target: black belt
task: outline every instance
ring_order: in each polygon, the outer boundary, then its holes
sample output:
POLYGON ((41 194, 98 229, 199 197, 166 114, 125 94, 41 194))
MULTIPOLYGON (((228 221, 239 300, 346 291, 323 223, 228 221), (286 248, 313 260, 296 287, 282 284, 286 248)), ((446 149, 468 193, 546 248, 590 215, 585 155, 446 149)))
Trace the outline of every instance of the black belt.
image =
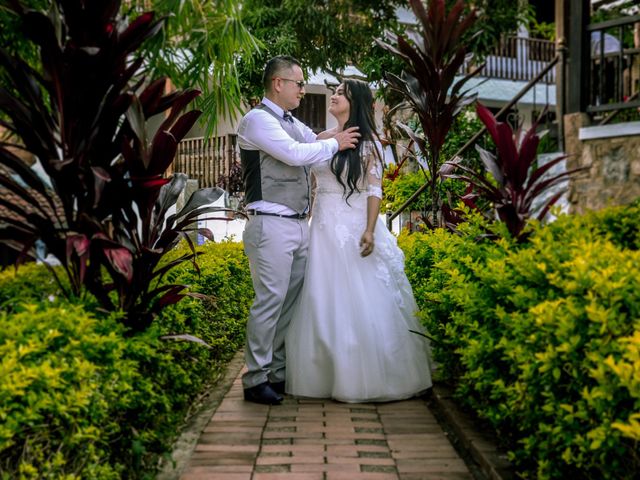
POLYGON ((295 214, 289 215, 279 214, 254 210, 247 210, 247 214, 252 215, 262 215, 280 217, 280 218, 295 219, 301 220, 307 218, 307 214, 306 213, 302 214, 295 214))

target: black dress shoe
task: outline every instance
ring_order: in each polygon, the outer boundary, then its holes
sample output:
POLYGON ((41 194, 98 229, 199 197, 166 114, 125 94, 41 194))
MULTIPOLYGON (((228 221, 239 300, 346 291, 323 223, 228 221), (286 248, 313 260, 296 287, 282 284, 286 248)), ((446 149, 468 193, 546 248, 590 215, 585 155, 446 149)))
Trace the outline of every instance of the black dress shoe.
POLYGON ((286 393, 285 392, 285 381, 282 381, 278 382, 274 382, 270 383, 271 388, 277 393, 281 395, 286 393))
POLYGON ((245 401, 248 401, 261 404, 272 405, 277 405, 281 403, 283 399, 281 396, 272 389, 268 382, 263 383, 253 387, 244 389, 244 397, 245 401))

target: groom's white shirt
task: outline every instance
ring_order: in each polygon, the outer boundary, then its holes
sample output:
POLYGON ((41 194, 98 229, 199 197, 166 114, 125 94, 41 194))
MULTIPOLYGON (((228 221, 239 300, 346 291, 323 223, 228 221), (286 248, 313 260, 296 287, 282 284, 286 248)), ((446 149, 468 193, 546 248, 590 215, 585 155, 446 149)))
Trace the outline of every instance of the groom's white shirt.
MULTIPOLYGON (((245 150, 260 150, 290 166, 305 166, 332 158, 338 150, 338 142, 334 139, 316 140, 317 135, 308 127, 294 117, 293 121, 307 143, 296 142, 285 131, 275 117, 264 110, 255 107, 243 117, 238 128, 238 146, 245 150)), ((272 213, 289 215, 297 212, 281 204, 261 200, 247 204, 246 208, 272 213)), ((283 109, 265 97, 261 102, 280 116, 284 115, 283 109)))

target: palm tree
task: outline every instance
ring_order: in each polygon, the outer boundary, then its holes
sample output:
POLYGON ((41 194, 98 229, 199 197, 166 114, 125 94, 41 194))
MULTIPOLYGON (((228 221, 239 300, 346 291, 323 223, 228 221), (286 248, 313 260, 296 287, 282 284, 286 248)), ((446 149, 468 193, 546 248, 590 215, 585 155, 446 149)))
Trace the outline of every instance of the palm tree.
POLYGON ((250 57, 259 52, 260 43, 245 27, 241 20, 241 5, 237 0, 131 0, 132 10, 153 10, 160 16, 167 16, 167 23, 164 34, 158 36, 143 47, 149 60, 148 69, 151 77, 168 76, 177 88, 196 88, 203 92, 198 107, 203 110, 203 117, 207 124, 207 137, 214 131, 220 119, 235 117, 242 113, 240 85, 236 64, 240 57, 250 57))
MULTIPOLYGON (((166 25, 161 34, 151 39, 143 45, 140 51, 146 60, 145 71, 147 79, 166 75, 177 89, 196 88, 203 93, 195 105, 202 110, 207 126, 207 137, 214 131, 220 119, 241 114, 241 102, 240 83, 236 67, 238 57, 251 58, 259 51, 261 43, 246 29, 241 20, 240 3, 236 0, 131 0, 123 2, 121 13, 131 18, 138 16, 140 12, 154 10, 157 17, 166 17, 166 25)), ((19 19, 7 8, 0 6, 0 44, 9 46, 8 53, 17 53, 19 57, 36 64, 38 57, 31 44, 25 41, 20 29, 19 19)), ((50 10, 51 0, 21 0, 22 5, 39 10, 50 10)))

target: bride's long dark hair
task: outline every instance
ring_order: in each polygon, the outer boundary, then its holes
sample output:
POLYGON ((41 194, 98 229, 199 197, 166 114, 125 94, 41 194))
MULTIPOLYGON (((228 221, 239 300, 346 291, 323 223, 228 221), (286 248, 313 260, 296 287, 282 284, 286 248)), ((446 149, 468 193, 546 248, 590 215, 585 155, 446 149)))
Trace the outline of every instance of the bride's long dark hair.
POLYGON ((343 188, 347 200, 355 192, 359 192, 358 183, 363 174, 362 155, 362 146, 364 142, 369 141, 373 142, 377 137, 375 126, 373 98, 369 85, 365 82, 353 79, 344 79, 342 83, 344 88, 344 94, 350 105, 350 115, 343 129, 358 125, 361 136, 355 149, 349 149, 338 152, 331 160, 331 170, 343 188), (346 176, 342 177, 346 167, 346 176))

